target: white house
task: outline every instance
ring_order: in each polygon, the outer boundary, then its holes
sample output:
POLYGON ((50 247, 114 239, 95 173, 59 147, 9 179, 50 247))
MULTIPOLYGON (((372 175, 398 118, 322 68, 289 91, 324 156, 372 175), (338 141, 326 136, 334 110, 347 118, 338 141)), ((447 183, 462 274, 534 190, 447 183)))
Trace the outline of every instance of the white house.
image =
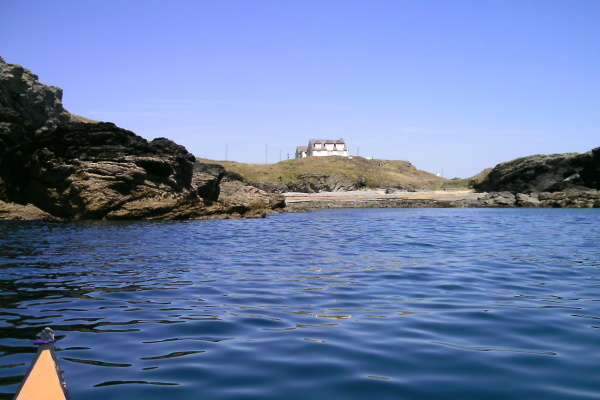
POLYGON ((343 138, 336 140, 323 140, 311 139, 308 146, 298 146, 296 152, 296 158, 301 158, 309 156, 331 156, 335 155, 348 157, 349 154, 348 149, 343 138))
POLYGON ((298 146, 296 150, 295 158, 303 158, 307 157, 308 147, 306 146, 298 146))

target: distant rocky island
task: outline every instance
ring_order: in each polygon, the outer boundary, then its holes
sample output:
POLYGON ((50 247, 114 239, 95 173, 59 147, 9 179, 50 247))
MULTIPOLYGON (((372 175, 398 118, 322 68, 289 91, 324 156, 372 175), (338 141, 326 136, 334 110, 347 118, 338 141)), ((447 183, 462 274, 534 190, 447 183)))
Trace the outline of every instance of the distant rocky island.
POLYGON ((182 146, 166 138, 158 138, 150 141, 108 122, 96 122, 69 113, 62 105, 62 89, 40 83, 36 75, 21 66, 7 63, 0 57, 0 219, 25 220, 160 220, 261 217, 274 212, 346 207, 600 207, 600 147, 583 154, 546 155, 526 157, 503 163, 477 177, 465 180, 448 180, 417 169, 406 161, 370 160, 359 157, 309 157, 271 165, 248 167, 238 163, 199 160, 182 146), (342 201, 335 197, 304 202, 285 202, 290 192, 307 194, 358 191, 381 191, 384 195, 365 200, 364 196, 342 201), (434 193, 444 190, 473 190, 481 194, 440 198, 434 193), (402 193, 419 193, 418 197, 402 196, 402 193))

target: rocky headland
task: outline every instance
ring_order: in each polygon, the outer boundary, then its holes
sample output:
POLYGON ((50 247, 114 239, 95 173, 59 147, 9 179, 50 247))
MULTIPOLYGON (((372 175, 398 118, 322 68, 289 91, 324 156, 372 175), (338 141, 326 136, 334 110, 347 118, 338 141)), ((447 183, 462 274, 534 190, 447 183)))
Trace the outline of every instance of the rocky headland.
POLYGON ((108 122, 89 122, 66 111, 62 104, 62 89, 42 84, 32 72, 18 65, 7 63, 0 57, 0 219, 39 220, 60 220, 103 219, 110 220, 227 218, 234 217, 258 217, 281 210, 285 205, 283 196, 268 193, 243 183, 234 176, 229 176, 223 167, 199 162, 183 147, 163 137, 150 141, 108 122))

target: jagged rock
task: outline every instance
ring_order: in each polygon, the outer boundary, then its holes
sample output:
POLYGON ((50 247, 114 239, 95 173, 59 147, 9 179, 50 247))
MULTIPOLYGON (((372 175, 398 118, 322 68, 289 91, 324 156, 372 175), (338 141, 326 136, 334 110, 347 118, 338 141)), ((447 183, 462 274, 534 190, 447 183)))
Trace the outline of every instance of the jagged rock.
POLYGON ((226 172, 221 166, 198 163, 193 155, 183 147, 165 138, 160 138, 149 141, 111 123, 87 123, 70 115, 61 105, 62 90, 41 84, 36 75, 17 65, 7 64, 0 58, 0 199, 3 205, 0 209, 1 218, 20 218, 23 213, 35 214, 38 208, 42 219, 47 218, 46 214, 66 219, 174 219, 224 216, 228 213, 244 214, 250 211, 258 213, 262 206, 270 211, 272 204, 268 194, 262 192, 247 196, 245 205, 243 195, 236 199, 235 210, 218 202, 220 183, 226 172), (6 202, 17 203, 6 206, 6 202), (258 201, 256 196, 265 198, 258 201))
POLYGON ((3 107, 13 111, 21 120, 27 121, 31 130, 45 130, 54 128, 60 124, 71 120, 71 116, 62 106, 62 89, 54 86, 48 86, 40 83, 37 75, 19 65, 8 64, 0 56, 0 103, 3 107))
POLYGON ((562 191, 572 189, 600 189, 600 146, 589 152, 582 154, 572 153, 568 154, 540 155, 520 158, 497 165, 481 183, 475 186, 478 191, 488 192, 495 191, 510 191, 515 193, 548 192, 562 191))

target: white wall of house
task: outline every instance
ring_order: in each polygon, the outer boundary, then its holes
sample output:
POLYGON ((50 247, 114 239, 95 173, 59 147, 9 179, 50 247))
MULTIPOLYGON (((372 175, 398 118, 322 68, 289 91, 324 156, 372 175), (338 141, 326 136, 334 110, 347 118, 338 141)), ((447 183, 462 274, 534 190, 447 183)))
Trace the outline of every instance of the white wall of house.
POLYGON ((316 156, 331 156, 335 155, 342 156, 348 156, 348 151, 330 150, 324 150, 320 151, 314 151, 309 155, 316 156))

